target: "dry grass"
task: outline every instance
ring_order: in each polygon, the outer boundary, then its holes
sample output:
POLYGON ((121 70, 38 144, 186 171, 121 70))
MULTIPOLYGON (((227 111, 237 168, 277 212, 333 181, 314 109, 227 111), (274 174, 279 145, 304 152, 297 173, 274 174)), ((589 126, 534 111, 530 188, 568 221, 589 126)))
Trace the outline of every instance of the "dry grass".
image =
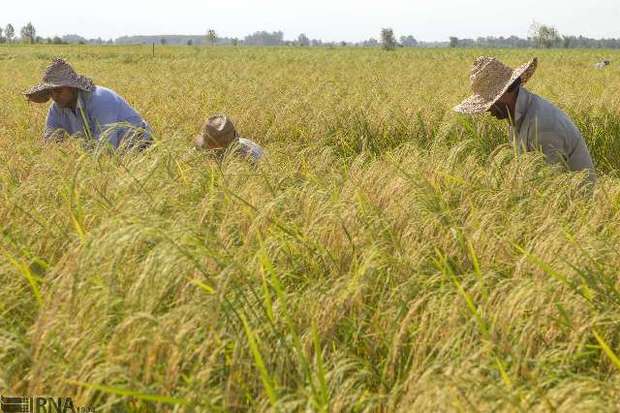
POLYGON ((620 407, 620 286, 618 280, 620 232, 620 66, 596 72, 591 65, 601 53, 588 51, 538 52, 542 65, 529 87, 568 110, 585 134, 599 168, 600 182, 591 198, 578 189, 583 177, 546 166, 539 154, 517 156, 506 144, 506 127, 485 118, 462 118, 449 111, 467 92, 467 72, 475 55, 491 52, 514 66, 529 59, 533 51, 376 50, 326 49, 160 48, 154 60, 147 47, 45 47, 1 46, 0 51, 0 92, 7 102, 0 107, 0 388, 12 394, 73 395, 78 405, 93 405, 104 411, 558 411, 617 411, 620 407), (141 155, 121 157, 85 153, 75 141, 44 147, 39 141, 46 107, 26 104, 18 93, 37 80, 50 57, 67 56, 77 69, 125 96, 152 123, 158 144, 141 155), (191 138, 207 114, 221 110, 233 116, 240 130, 266 146, 269 158, 257 169, 231 158, 220 165, 190 148, 191 138))

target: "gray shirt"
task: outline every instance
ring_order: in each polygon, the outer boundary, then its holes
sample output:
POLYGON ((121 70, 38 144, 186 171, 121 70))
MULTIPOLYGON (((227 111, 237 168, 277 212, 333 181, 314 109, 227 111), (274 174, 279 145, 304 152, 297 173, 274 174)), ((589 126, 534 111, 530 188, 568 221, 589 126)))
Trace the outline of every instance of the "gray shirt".
POLYGON ((515 126, 510 130, 515 143, 520 151, 542 150, 548 163, 555 163, 562 162, 572 171, 588 170, 592 181, 594 181, 596 177, 592 160, 584 139, 575 125, 562 111, 546 100, 530 92, 522 87, 519 91, 515 111, 515 126))

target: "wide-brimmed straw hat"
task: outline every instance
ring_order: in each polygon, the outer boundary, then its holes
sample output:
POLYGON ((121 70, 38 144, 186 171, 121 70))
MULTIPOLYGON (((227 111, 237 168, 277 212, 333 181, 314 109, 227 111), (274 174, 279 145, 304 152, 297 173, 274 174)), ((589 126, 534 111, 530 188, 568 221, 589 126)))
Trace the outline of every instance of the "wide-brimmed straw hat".
POLYGON ((513 82, 520 78, 521 84, 525 84, 529 80, 536 70, 538 61, 536 57, 527 63, 515 69, 510 68, 495 58, 491 57, 478 57, 475 61, 471 71, 470 77, 472 88, 474 94, 455 107, 454 111, 462 113, 472 114, 486 112, 507 90, 511 86, 513 82))
POLYGON ((222 114, 220 114, 209 117, 202 127, 200 133, 194 140, 195 146, 201 148, 206 146, 208 141, 210 140, 223 146, 226 146, 235 140, 239 136, 231 119, 222 114))
POLYGON ((30 101, 37 103, 42 103, 47 102, 50 98, 50 91, 55 88, 62 87, 71 87, 90 92, 94 90, 95 86, 92 80, 84 76, 77 74, 73 68, 62 58, 55 58, 52 62, 46 69, 40 83, 27 90, 24 94, 30 101))

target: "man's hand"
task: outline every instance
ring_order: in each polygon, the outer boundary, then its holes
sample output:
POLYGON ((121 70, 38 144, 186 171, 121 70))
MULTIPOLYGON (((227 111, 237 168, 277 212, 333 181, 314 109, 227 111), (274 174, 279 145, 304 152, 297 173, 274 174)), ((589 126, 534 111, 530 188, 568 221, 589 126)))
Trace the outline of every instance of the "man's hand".
POLYGON ((44 132, 43 136, 43 140, 47 143, 59 143, 65 140, 67 135, 66 131, 63 129, 49 129, 44 132))

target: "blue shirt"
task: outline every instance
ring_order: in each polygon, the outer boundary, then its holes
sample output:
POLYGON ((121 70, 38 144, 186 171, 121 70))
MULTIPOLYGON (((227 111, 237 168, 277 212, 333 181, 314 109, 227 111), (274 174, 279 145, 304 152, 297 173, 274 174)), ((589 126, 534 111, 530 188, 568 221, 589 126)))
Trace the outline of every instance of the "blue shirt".
POLYGON ((75 111, 70 108, 63 108, 55 103, 52 104, 47 115, 46 128, 44 135, 46 139, 51 136, 55 130, 62 129, 70 135, 77 134, 96 139, 99 143, 103 143, 102 139, 110 143, 114 148, 118 148, 124 138, 136 131, 141 140, 151 141, 151 130, 146 122, 123 98, 113 91, 105 87, 97 86, 92 92, 78 91, 78 97, 75 111))
POLYGON ((262 147, 256 143, 249 139, 240 137, 237 143, 239 146, 238 150, 242 157, 249 159, 253 163, 257 163, 264 155, 264 151, 262 147))

